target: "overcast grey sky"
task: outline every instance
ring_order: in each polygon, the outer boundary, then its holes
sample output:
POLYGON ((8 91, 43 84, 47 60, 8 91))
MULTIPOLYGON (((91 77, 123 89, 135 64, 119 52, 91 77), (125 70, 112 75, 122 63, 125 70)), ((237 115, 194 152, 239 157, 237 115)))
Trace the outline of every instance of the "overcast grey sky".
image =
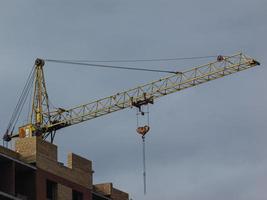
MULTIPOLYGON (((0 91, 1 95, 0 114, 0 129, 4 131, 27 77, 36 57, 58 59, 136 59, 197 56, 222 54, 227 55, 241 51, 259 60, 262 65, 256 68, 161 98, 151 108, 151 130, 147 138, 147 195, 143 196, 141 142, 141 138, 135 133, 136 125, 135 110, 125 110, 59 131, 56 140, 60 153, 60 159, 64 161, 68 151, 77 153, 93 161, 95 183, 112 182, 119 188, 128 192, 134 200, 157 200, 168 199, 191 200, 267 200, 267 149, 266 145, 267 115, 266 68, 267 0, 201 0, 137 0, 133 1, 123 0, 48 0, 44 1, 30 0, 26 1, 2 0, 0 4, 0 91)), ((125 71, 93 69, 48 63, 45 67, 47 86, 51 101, 57 106, 66 108, 91 101, 166 75, 125 71)), ((126 63, 124 65, 136 67, 145 67, 178 70, 205 63, 211 60, 200 60, 192 62, 186 61, 182 62, 126 63)))

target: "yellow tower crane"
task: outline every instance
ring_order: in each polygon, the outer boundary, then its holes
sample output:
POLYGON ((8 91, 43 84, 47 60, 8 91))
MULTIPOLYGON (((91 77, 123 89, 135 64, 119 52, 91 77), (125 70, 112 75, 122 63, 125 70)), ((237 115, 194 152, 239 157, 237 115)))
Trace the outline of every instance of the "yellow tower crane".
MULTIPOLYGON (((50 110, 43 69, 45 61, 41 59, 36 59, 34 68, 32 72, 33 78, 34 89, 30 119, 28 123, 19 127, 17 132, 14 133, 14 124, 12 121, 9 125, 6 132, 3 137, 4 141, 10 141, 12 138, 17 137, 21 138, 39 136, 45 139, 50 135, 52 143, 55 136, 56 131, 63 128, 86 121, 120 110, 131 107, 136 107, 140 109, 143 105, 152 104, 157 98, 210 81, 238 72, 260 65, 256 60, 241 53, 230 56, 218 56, 216 61, 187 70, 183 72, 178 72, 174 74, 146 84, 124 91, 115 94, 101 99, 68 109, 58 108, 54 110, 50 110)), ((13 113, 12 119, 16 122, 16 113, 13 113)), ((24 92, 27 93, 27 87, 24 92)), ((21 110, 18 107, 17 112, 21 110)), ((23 98, 19 100, 23 102, 23 98)))

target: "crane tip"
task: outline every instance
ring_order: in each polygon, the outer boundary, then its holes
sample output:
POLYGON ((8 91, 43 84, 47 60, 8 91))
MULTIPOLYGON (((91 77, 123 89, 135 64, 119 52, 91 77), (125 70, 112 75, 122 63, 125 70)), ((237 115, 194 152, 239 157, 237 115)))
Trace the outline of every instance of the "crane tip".
POLYGON ((38 66, 44 66, 45 62, 43 59, 37 58, 35 61, 35 65, 38 66))
POLYGON ((260 64, 261 63, 256 60, 252 59, 250 62, 251 65, 255 66, 260 65, 260 64))

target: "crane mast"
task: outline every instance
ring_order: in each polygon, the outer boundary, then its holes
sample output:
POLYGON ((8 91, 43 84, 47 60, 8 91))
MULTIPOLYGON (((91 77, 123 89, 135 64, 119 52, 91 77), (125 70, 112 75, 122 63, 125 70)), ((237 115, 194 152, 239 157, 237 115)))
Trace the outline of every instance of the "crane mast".
POLYGON ((50 121, 50 116, 49 107, 48 96, 46 88, 44 73, 43 69, 44 63, 44 61, 40 59, 36 59, 35 65, 36 65, 34 73, 35 74, 34 87, 34 93, 32 102, 32 106, 30 120, 31 123, 36 125, 37 126, 41 126, 44 124, 48 124, 50 121))
POLYGON ((45 60, 37 59, 35 63, 36 72, 35 85, 32 108, 31 122, 28 124, 19 128, 19 133, 14 135, 9 135, 9 138, 18 137, 27 137, 27 131, 30 136, 40 135, 44 138, 50 135, 52 143, 56 131, 62 128, 77 124, 86 121, 120 110, 131 107, 135 107, 139 108, 144 105, 151 104, 157 99, 163 96, 205 83, 238 72, 260 65, 256 60, 240 53, 230 56, 218 56, 217 60, 213 62, 193 68, 183 72, 178 72, 175 74, 122 92, 117 93, 108 97, 91 102, 68 109, 59 108, 50 112, 43 71, 44 61, 45 60))

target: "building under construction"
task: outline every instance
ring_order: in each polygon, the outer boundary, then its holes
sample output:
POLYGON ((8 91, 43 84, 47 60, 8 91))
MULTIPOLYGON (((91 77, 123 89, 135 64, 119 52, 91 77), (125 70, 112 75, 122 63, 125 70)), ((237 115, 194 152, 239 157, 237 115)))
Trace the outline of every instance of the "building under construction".
POLYGON ((38 137, 31 137, 27 138, 18 139, 15 144, 15 151, 9 149, 4 147, 0 146, 0 199, 3 200, 129 200, 128 194, 113 187, 112 183, 108 183, 93 185, 93 177, 92 162, 84 158, 72 153, 68 153, 67 166, 57 161, 57 146, 45 141, 38 137))

